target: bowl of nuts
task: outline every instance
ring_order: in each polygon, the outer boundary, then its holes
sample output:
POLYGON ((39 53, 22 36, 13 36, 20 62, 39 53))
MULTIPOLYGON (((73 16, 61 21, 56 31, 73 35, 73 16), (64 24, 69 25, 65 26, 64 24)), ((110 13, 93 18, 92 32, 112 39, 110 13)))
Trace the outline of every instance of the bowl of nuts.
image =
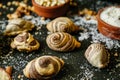
POLYGON ((53 18, 58 17, 64 15, 67 11, 69 7, 69 2, 71 1, 67 0, 32 0, 32 3, 34 7, 34 11, 40 16, 42 16, 48 18, 53 18))
POLYGON ((111 7, 102 8, 102 9, 98 11, 97 17, 98 25, 98 30, 104 35, 108 37, 113 39, 117 39, 120 40, 120 7, 116 6, 109 6, 111 7))

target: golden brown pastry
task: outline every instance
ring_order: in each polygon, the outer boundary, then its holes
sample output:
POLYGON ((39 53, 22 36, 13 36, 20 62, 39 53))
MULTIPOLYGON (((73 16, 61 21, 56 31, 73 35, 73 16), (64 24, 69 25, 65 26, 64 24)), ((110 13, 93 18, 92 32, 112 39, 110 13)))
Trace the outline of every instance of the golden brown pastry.
POLYGON ((55 56, 42 56, 40 57, 35 59, 29 62, 23 71, 24 75, 28 78, 39 79, 39 80, 48 79, 56 75, 60 70, 63 66, 64 65, 64 61, 61 59, 55 56))
POLYGON ((12 80, 10 76, 5 70, 6 69, 0 68, 0 80, 12 80))
POLYGON ((53 33, 49 35, 48 34, 46 41, 49 48, 53 50, 62 52, 71 51, 75 49, 75 48, 79 48, 81 44, 81 43, 77 41, 74 37, 67 33, 61 32, 55 32, 57 33, 53 33))
POLYGON ((57 18, 47 24, 47 29, 51 32, 65 32, 70 33, 75 32, 79 30, 79 27, 74 24, 69 18, 65 17, 60 17, 58 18, 57 18))
POLYGON ((91 44, 87 49, 85 53, 85 56, 89 63, 94 66, 99 68, 103 68, 107 66, 109 62, 109 55, 110 55, 106 49, 105 49, 104 45, 97 43, 93 43, 95 44, 91 44))
POLYGON ((38 49, 40 45, 38 41, 34 39, 32 35, 31 34, 27 32, 24 32, 16 36, 12 42, 11 43, 11 47, 14 49, 15 48, 20 51, 25 51, 29 52, 35 50, 37 50, 38 49))
POLYGON ((24 31, 29 31, 33 29, 34 28, 34 24, 33 24, 29 21, 23 20, 25 19, 18 18, 16 19, 9 20, 8 26, 7 24, 5 31, 4 30, 4 34, 9 36, 14 35, 16 35, 22 33, 24 31))

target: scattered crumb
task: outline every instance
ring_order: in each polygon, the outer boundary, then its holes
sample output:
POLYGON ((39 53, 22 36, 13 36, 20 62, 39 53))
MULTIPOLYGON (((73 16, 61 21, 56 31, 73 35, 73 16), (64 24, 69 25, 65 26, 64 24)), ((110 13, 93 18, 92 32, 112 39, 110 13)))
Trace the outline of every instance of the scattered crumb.
POLYGON ((116 66, 116 68, 120 67, 120 63, 119 62, 116 66))
POLYGON ((21 75, 18 75, 18 79, 22 78, 21 77, 21 75))
POLYGON ((11 11, 13 11, 15 9, 11 7, 10 10, 11 11))
POLYGON ((0 17, 2 14, 2 12, 0 12, 0 17))
POLYGON ((35 35, 38 35, 40 33, 36 32, 35 31, 35 35))
POLYGON ((1 7, 4 9, 6 9, 6 6, 4 5, 1 7))
POLYGON ((12 3, 11 2, 7 2, 7 6, 11 6, 12 3))
POLYGON ((85 17, 86 21, 87 20, 95 19, 96 13, 95 11, 85 8, 83 10, 79 10, 78 13, 79 16, 81 16, 85 17))
POLYGON ((1 2, 0 4, 0 8, 2 8, 3 4, 1 2))
POLYGON ((38 26, 36 30, 40 30, 41 28, 41 26, 38 26))
POLYGON ((118 57, 118 53, 117 52, 113 55, 116 57, 118 57))
POLYGON ((41 20, 45 20, 45 17, 41 17, 41 20))

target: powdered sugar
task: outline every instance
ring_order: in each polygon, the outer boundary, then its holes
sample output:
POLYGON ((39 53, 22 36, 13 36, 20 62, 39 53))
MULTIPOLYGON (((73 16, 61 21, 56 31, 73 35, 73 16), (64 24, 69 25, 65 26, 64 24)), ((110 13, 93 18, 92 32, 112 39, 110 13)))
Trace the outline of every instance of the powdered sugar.
POLYGON ((99 42, 105 44, 105 46, 109 49, 114 49, 112 48, 118 49, 120 46, 120 42, 117 40, 115 40, 108 38, 100 33, 99 32, 97 28, 97 21, 95 20, 86 20, 86 19, 76 15, 75 17, 74 15, 74 21, 76 25, 81 26, 86 29, 88 30, 86 32, 86 30, 83 32, 78 33, 81 35, 78 37, 79 42, 80 41, 84 41, 82 40, 89 39, 90 41, 91 43, 95 42, 99 42), (88 38, 92 38, 90 39, 88 38))
POLYGON ((114 26, 119 27, 120 27, 120 8, 113 6, 115 7, 110 7, 106 9, 101 13, 100 18, 107 23, 114 26))

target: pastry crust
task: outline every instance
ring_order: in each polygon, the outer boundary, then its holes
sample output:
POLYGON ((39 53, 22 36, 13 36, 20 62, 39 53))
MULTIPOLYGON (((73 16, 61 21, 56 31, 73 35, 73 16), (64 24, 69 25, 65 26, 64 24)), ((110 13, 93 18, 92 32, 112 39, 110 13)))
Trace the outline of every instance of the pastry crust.
POLYGON ((104 45, 103 45, 99 43, 93 43, 95 44, 91 44, 87 49, 85 53, 85 56, 89 63, 94 66, 99 68, 103 68, 107 66, 109 62, 109 59, 110 55, 106 49, 105 49, 104 45))
POLYGON ((77 41, 74 37, 67 33, 61 32, 55 32, 57 33, 53 33, 49 35, 48 34, 46 41, 49 48, 53 50, 62 52, 71 51, 75 49, 75 48, 79 48, 81 45, 81 43, 77 41))
POLYGON ((72 21, 73 20, 68 19, 70 18, 64 17, 61 17, 57 18, 47 24, 47 28, 49 31, 54 33, 55 32, 65 32, 70 33, 75 32, 79 30, 79 27, 75 25, 72 21))
POLYGON ((41 80, 48 79, 54 76, 60 71, 64 64, 64 61, 61 59, 55 56, 41 56, 41 57, 34 59, 28 63, 26 67, 25 67, 23 71, 24 75, 28 78, 38 79, 41 80))
POLYGON ((9 22, 7 26, 6 27, 5 32, 4 30, 4 35, 11 36, 19 34, 25 31, 30 31, 34 28, 34 24, 33 24, 29 21, 23 20, 25 19, 18 18, 16 19, 9 20, 9 22))
POLYGON ((2 68, 0 68, 0 80, 12 80, 12 79, 8 73, 2 68))
POLYGON ((20 51, 25 51, 30 52, 34 50, 37 50, 40 46, 39 42, 33 38, 33 37, 30 33, 26 32, 24 32, 20 34, 15 37, 14 39, 11 43, 11 47, 14 49, 15 48, 20 51))

